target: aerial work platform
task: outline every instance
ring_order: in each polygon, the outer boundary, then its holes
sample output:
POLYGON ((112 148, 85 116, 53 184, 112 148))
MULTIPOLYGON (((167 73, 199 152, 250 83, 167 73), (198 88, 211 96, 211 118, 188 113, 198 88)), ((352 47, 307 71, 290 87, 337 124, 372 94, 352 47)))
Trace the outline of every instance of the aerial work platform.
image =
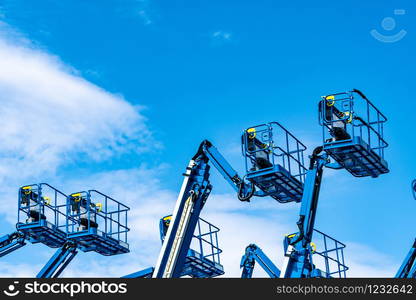
POLYGON ((373 105, 363 93, 358 90, 333 94, 322 97, 319 106, 319 122, 323 129, 324 150, 339 164, 356 177, 364 177, 368 176, 375 177, 389 172, 388 165, 384 158, 384 150, 388 145, 384 138, 384 125, 388 119, 382 114, 378 108, 373 105))
POLYGON ((304 152, 307 148, 301 142, 279 123, 275 122, 263 124, 246 129, 243 133, 242 140, 242 151, 245 158, 246 174, 245 178, 256 186, 262 192, 262 196, 270 196, 279 202, 284 203, 295 201, 300 202, 302 197, 304 180, 305 180, 306 170, 304 163, 304 152))
POLYGON ((281 276, 287 278, 300 278, 304 277, 323 278, 346 278, 346 273, 348 269, 347 265, 345 263, 344 254, 345 244, 316 229, 313 229, 314 233, 314 240, 308 244, 306 248, 308 253, 305 257, 302 253, 302 247, 300 243, 295 246, 291 245, 292 239, 296 237, 298 233, 292 234, 285 237, 284 242, 285 260, 281 276))
POLYGON ((67 196, 63 193, 49 185, 45 183, 24 186, 19 189, 18 214, 18 222, 16 226, 17 230, 23 234, 26 239, 33 243, 42 243, 51 248, 57 248, 62 246, 66 240, 65 223, 66 225, 66 200, 67 196))
MULTIPOLYGON (((222 251, 219 247, 217 233, 220 231, 219 228, 201 218, 199 218, 191 243, 191 247, 188 250, 182 272, 181 277, 187 276, 197 278, 210 278, 222 275, 224 274, 224 269, 219 258, 222 251)), ((171 216, 166 216, 160 220, 160 232, 162 243, 167 232, 171 220, 171 216)))
POLYGON ((67 234, 68 238, 76 242, 79 249, 85 252, 94 251, 103 255, 108 256, 125 253, 129 253, 129 245, 127 242, 127 234, 129 230, 127 226, 127 214, 129 207, 110 197, 102 193, 95 190, 90 190, 71 194, 67 197, 67 214, 68 216, 66 226, 67 234))

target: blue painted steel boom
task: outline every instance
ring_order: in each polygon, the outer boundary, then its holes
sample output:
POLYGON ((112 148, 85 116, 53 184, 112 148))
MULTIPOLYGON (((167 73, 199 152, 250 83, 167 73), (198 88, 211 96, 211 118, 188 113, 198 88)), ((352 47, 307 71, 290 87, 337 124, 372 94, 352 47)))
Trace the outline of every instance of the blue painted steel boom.
POLYGON ((266 255, 261 248, 254 244, 250 244, 246 249, 245 253, 241 259, 240 268, 243 268, 241 278, 252 278, 252 276, 256 261, 262 267, 270 278, 279 278, 281 272, 266 255))
POLYGON ((207 158, 198 156, 192 159, 187 167, 184 180, 174 211, 170 225, 166 234, 158 260, 154 271, 152 277, 157 278, 163 278, 180 277, 185 261, 186 257, 201 210, 211 190, 211 186, 209 182, 209 168, 207 158))
POLYGON ((197 155, 202 155, 206 157, 232 187, 238 193, 238 197, 240 201, 249 201, 252 196, 256 195, 260 195, 262 193, 256 193, 255 189, 254 184, 249 184, 245 182, 227 161, 213 144, 207 140, 204 140, 200 145, 197 155))
POLYGON ((17 232, 0 237, 0 257, 2 257, 26 245, 24 236, 21 232, 15 231, 17 232))
POLYGON ((199 217, 201 211, 211 191, 212 187, 209 181, 209 173, 210 167, 207 163, 211 162, 237 192, 241 201, 248 201, 254 194, 254 187, 247 184, 244 181, 211 143, 205 140, 201 143, 197 152, 190 162, 184 175, 185 176, 180 193, 178 197, 168 230, 166 234, 158 260, 154 271, 152 277, 157 278, 180 277, 182 272, 190 245, 199 217))
POLYGON ((395 277, 398 278, 416 278, 416 239, 411 249, 405 259, 403 263, 397 273, 395 277))
POLYGON ((132 273, 122 277, 123 278, 151 278, 154 271, 154 269, 153 267, 149 267, 149 268, 136 272, 132 273))
MULTIPOLYGON (((397 278, 416 278, 416 240, 415 240, 413 245, 395 276, 397 278)), ((412 193, 415 200, 416 200, 416 180, 414 180, 411 185, 412 189, 412 193)))
POLYGON ((77 253, 77 247, 75 243, 71 241, 67 241, 61 248, 59 248, 56 252, 42 269, 37 275, 37 278, 57 278, 62 273, 69 263, 70 263, 77 253))
POLYGON ((312 252, 311 243, 313 234, 319 196, 322 180, 324 166, 329 162, 326 153, 320 154, 324 148, 319 147, 314 150, 311 160, 309 169, 307 173, 301 205, 299 221, 297 223, 299 230, 297 234, 286 237, 285 250, 285 261, 282 270, 281 276, 285 278, 318 277, 320 275, 314 273, 316 269, 312 262, 312 252))

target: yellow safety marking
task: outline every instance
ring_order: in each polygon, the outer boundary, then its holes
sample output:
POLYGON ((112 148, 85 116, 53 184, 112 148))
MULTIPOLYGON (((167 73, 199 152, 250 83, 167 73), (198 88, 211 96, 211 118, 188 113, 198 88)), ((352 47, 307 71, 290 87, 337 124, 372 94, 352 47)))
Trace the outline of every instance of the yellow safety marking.
POLYGON ((250 128, 248 129, 247 129, 246 133, 247 131, 248 135, 249 139, 254 139, 256 136, 256 129, 254 128, 250 128))
POLYGON ((76 194, 71 194, 72 197, 76 199, 74 199, 75 202, 79 202, 81 199, 81 193, 74 193, 76 194))
POLYGON ((317 247, 315 243, 311 242, 310 244, 312 252, 312 253, 316 252, 316 249, 317 247))
POLYGON ((349 117, 348 118, 346 121, 347 123, 351 123, 353 119, 353 115, 351 114, 349 113, 351 112, 345 112, 344 115, 349 117))
POLYGON ((331 95, 327 96, 325 98, 326 102, 327 101, 326 105, 327 103, 327 107, 328 105, 329 107, 334 105, 335 103, 335 96, 331 95))
POLYGON ((164 217, 163 220, 165 226, 169 227, 171 220, 172 216, 166 216, 168 217, 164 217))
POLYGON ((31 192, 32 188, 31 186, 26 186, 22 187, 23 192, 27 195, 28 194, 31 192))
POLYGON ((286 237, 291 238, 292 238, 297 235, 295 234, 286 234, 286 237))
POLYGON ((43 197, 44 200, 46 205, 50 205, 51 199, 50 197, 43 197))
POLYGON ((97 212, 101 212, 102 211, 102 207, 103 207, 102 203, 96 203, 95 205, 97 208, 97 212))

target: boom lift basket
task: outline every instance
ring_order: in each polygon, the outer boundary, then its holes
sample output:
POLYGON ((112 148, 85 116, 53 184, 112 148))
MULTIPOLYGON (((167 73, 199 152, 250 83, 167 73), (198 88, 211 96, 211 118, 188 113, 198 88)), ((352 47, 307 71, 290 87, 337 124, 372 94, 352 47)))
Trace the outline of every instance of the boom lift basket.
POLYGON ((304 152, 307 148, 300 141, 281 125, 275 121, 267 124, 258 125, 245 130, 242 137, 242 151, 245 158, 246 175, 246 179, 260 189, 263 194, 259 196, 270 196, 279 202, 284 203, 295 201, 300 203, 303 192, 303 187, 306 171, 304 164, 304 152))
POLYGON ((348 268, 345 264, 344 253, 344 249, 346 245, 335 239, 325 234, 318 230, 314 229, 314 246, 315 250, 312 255, 314 264, 319 267, 318 272, 321 274, 317 277, 334 278, 346 278, 346 272, 348 268))
POLYGON ((91 190, 70 194, 67 198, 67 213, 69 217, 67 218, 66 231, 69 239, 76 241, 79 249, 85 252, 94 251, 105 256, 109 256, 129 252, 129 245, 127 242, 127 234, 129 230, 127 226, 127 214, 129 207, 110 197, 96 190, 91 190))
POLYGON ((339 164, 356 177, 364 177, 368 176, 377 177, 382 174, 389 172, 388 165, 384 158, 384 149, 389 145, 384 139, 384 123, 388 120, 366 97, 363 93, 357 90, 339 93, 323 96, 319 104, 319 122, 323 129, 323 149, 339 164))
POLYGON ((18 217, 17 230, 22 232, 31 243, 42 243, 52 248, 57 248, 62 246, 66 240, 65 226, 66 222, 66 195, 53 187, 45 183, 27 185, 19 188, 18 207, 18 217))
MULTIPOLYGON (((190 249, 188 251, 181 277, 186 276, 197 278, 210 278, 222 275, 224 274, 224 269, 219 258, 222 251, 219 247, 218 242, 218 236, 219 228, 201 218, 199 218, 191 243, 190 249)), ((171 216, 166 216, 160 220, 160 228, 161 240, 163 241, 169 225, 171 216)))
MULTIPOLYGON (((348 268, 345 263, 344 255, 343 251, 346 245, 314 228, 313 242, 310 243, 307 248, 309 250, 307 255, 309 263, 304 265, 308 267, 309 273, 308 277, 317 278, 346 278, 346 272, 348 268)), ((295 234, 287 235, 284 241, 284 248, 286 254, 292 238, 298 235, 296 232, 295 234)), ((298 256, 297 251, 291 254, 294 258, 298 256)), ((297 272, 303 272, 300 268, 297 272)), ((301 278, 300 274, 296 274, 301 278)))

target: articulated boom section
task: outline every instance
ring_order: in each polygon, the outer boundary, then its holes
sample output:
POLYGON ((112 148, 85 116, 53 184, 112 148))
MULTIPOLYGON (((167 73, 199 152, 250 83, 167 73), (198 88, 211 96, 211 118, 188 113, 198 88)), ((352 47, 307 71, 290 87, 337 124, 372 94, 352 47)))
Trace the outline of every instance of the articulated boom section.
POLYGON ((398 278, 416 278, 416 239, 415 241, 404 261, 397 273, 395 277, 398 278))
POLYGON ((14 233, 6 235, 2 237, 0 237, 0 257, 4 256, 26 245, 25 240, 25 236, 20 232, 14 232, 14 233))
POLYGON ((412 193, 415 200, 416 200, 416 181, 415 179, 412 183, 412 193))
MULTIPOLYGON (((416 278, 416 240, 415 240, 412 247, 406 257, 397 273, 395 277, 398 278, 416 278)), ((414 199, 416 200, 416 180, 414 180, 411 186, 414 199)))
POLYGON ((78 252, 77 251, 77 246, 73 241, 68 241, 57 251, 37 275, 38 278, 57 278, 64 270, 72 260, 78 252))
POLYGON ((326 166, 330 166, 329 160, 327 154, 322 152, 323 148, 318 146, 313 152, 311 157, 310 166, 306 176, 304 191, 301 206, 299 220, 297 224, 300 232, 287 236, 284 241, 285 259, 282 269, 281 277, 289 278, 314 277, 332 277, 335 273, 344 278, 347 268, 344 263, 342 248, 343 249, 345 245, 314 229, 317 210, 324 168, 326 166), (326 267, 326 272, 317 269, 313 262, 313 253, 320 253, 324 260, 327 267, 331 261, 337 265, 338 272, 330 272, 326 267), (330 240, 334 242, 334 249, 327 250, 327 243, 324 243, 325 251, 321 252, 316 252, 316 244, 312 243, 314 231, 323 236, 324 241, 330 240), (329 256, 330 251, 337 254, 336 258, 329 256))
POLYGON ((256 261, 268 275, 271 278, 279 278, 281 272, 267 256, 262 250, 261 248, 254 244, 250 244, 246 249, 245 253, 241 260, 240 266, 243 270, 242 273, 241 278, 252 278, 253 271, 256 261))

